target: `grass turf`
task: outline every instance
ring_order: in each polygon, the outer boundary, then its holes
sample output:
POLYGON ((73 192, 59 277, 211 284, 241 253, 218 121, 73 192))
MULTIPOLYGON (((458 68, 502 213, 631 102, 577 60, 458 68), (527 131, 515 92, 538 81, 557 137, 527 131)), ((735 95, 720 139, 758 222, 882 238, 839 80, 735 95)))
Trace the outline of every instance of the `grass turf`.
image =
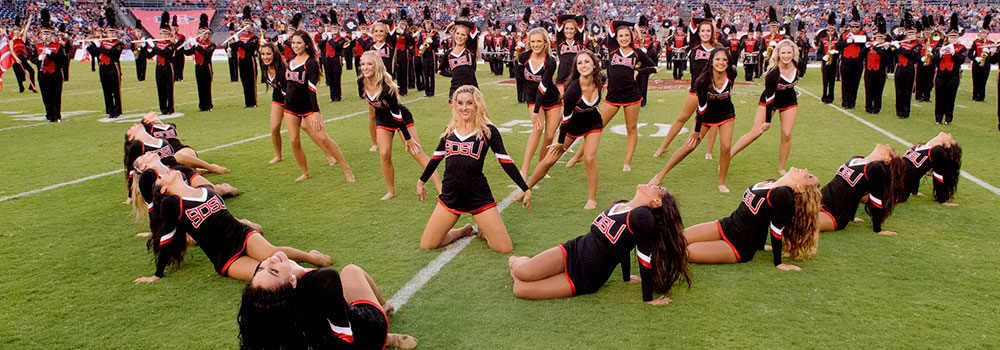
MULTIPOLYGON (((996 214, 1000 197, 963 178, 955 199, 961 206, 949 209, 920 196, 900 205, 884 227, 901 235, 889 238, 872 234, 869 222, 851 224, 845 231, 822 234, 818 256, 800 263, 800 273, 775 270, 766 255, 741 265, 693 266, 692 288, 676 287, 670 306, 654 307, 641 303, 639 286, 622 283, 618 272, 598 293, 569 299, 535 302, 514 299, 505 255, 490 251, 483 240, 475 240, 392 317, 390 331, 413 334, 424 348, 800 348, 972 348, 997 346, 998 312, 996 214)), ((146 223, 130 221, 121 173, 0 202, 0 267, 0 348, 125 348, 204 349, 233 348, 238 344, 236 318, 243 283, 217 276, 201 250, 192 246, 183 265, 152 285, 132 285, 132 279, 153 273, 151 256, 134 233, 147 230, 146 223)), ((385 191, 376 153, 368 152, 366 104, 355 96, 354 73, 344 72, 344 102, 330 104, 326 87, 320 87, 323 118, 344 117, 326 124, 330 136, 340 144, 359 182, 346 184, 338 167, 328 167, 316 145, 303 139, 313 178, 300 184, 291 181, 300 174, 284 137, 285 161, 271 166, 272 146, 266 137, 200 154, 203 159, 229 167, 231 174, 208 176, 209 181, 231 183, 244 193, 226 203, 235 216, 259 222, 272 243, 332 253, 337 267, 353 262, 369 271, 388 298, 441 251, 419 251, 417 242, 435 201, 417 202, 412 188, 420 170, 397 141, 393 147, 398 197, 386 203, 378 200, 385 191)), ((38 95, 19 94, 12 76, 0 94, 1 197, 121 168, 121 140, 128 123, 102 122, 103 100, 98 79, 84 64, 74 63, 64 94, 64 122, 49 126, 36 114, 45 112, 38 95)), ((989 82, 987 103, 971 102, 971 78, 966 70, 953 126, 933 125, 932 104, 917 104, 909 121, 895 118, 891 77, 880 116, 863 114, 863 87, 855 114, 911 142, 925 142, 941 130, 953 133, 965 150, 963 169, 992 185, 999 185, 994 79, 989 82)), ((729 176, 730 195, 716 192, 716 162, 703 160, 703 145, 668 176, 663 183, 677 197, 686 226, 726 216, 737 207, 744 187, 776 175, 778 124, 734 159, 729 176)), ((518 255, 532 255, 585 232, 597 211, 581 210, 586 198, 583 165, 570 169, 557 165, 535 191, 531 214, 514 204, 502 213, 518 255)), ((260 91, 258 109, 244 109, 240 85, 228 82, 225 62, 216 62, 215 112, 199 113, 192 67, 176 88, 177 111, 186 115, 174 119, 183 141, 200 151, 268 133, 268 92, 260 91)), ((825 183, 848 157, 867 154, 876 142, 904 147, 807 94, 802 94, 789 165, 808 168, 825 183)), ((646 182, 667 160, 649 158, 661 140, 653 126, 643 127, 631 174, 620 172, 626 138, 607 129, 597 158, 600 171, 599 208, 632 195, 634 184, 646 182)), ((529 127, 515 121, 528 119, 526 107, 515 103, 514 86, 501 84, 481 65, 479 76, 495 125, 513 125, 503 140, 519 166, 529 127)), ((427 99, 413 89, 404 99, 412 110, 425 152, 430 154, 450 114, 446 106, 447 79, 437 79, 438 97, 427 99)), ((148 69, 146 82, 136 82, 132 63, 124 63, 123 90, 125 114, 140 114, 157 106, 153 69, 148 69)), ((640 114, 640 123, 672 123, 685 91, 649 91, 649 104, 640 114)), ((761 85, 740 86, 734 92, 737 114, 734 139, 749 129, 761 85)), ((511 182, 493 161, 485 167, 497 200, 507 196, 511 182)), ((811 69, 799 87, 818 96, 821 91, 818 69, 811 69)), ((675 150, 687 136, 685 132, 672 144, 675 150)), ((620 114, 610 126, 624 123, 620 114)), ((666 70, 653 78, 668 78, 666 70)))

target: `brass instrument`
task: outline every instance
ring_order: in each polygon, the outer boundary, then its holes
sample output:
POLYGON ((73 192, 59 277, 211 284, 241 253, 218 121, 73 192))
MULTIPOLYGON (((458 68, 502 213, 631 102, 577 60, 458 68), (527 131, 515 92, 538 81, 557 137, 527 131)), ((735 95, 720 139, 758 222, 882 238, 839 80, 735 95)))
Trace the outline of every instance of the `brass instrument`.
POLYGON ((935 30, 932 34, 931 36, 931 40, 936 42, 942 40, 943 36, 943 35, 939 30, 935 30))
POLYGON ((932 50, 927 48, 925 48, 925 53, 923 57, 922 58, 922 64, 925 66, 930 66, 932 62, 933 56, 932 50))
POLYGON ((825 48, 825 60, 824 64, 828 66, 833 64, 833 55, 829 52, 831 52, 832 41, 828 41, 826 42, 828 43, 824 44, 825 48))
POLYGON ((417 54, 418 56, 422 56, 424 52, 428 49, 432 41, 432 39, 429 35, 418 48, 417 50, 417 54))
POLYGON ((765 62, 769 62, 773 52, 774 48, 773 46, 769 45, 768 45, 765 56, 764 60, 765 62))
POLYGON ((409 27, 409 31, 411 35, 416 36, 420 32, 420 28, 418 26, 414 25, 413 25, 409 27))
POLYGON ((984 49, 980 57, 980 62, 978 62, 979 66, 981 67, 985 67, 988 61, 988 54, 984 49))

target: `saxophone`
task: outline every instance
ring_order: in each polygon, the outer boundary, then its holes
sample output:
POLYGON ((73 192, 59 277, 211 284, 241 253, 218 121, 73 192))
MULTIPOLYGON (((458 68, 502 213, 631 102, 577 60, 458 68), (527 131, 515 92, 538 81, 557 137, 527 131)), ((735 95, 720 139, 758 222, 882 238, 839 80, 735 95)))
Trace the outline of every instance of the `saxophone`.
POLYGON ((773 46, 769 45, 768 45, 765 56, 764 60, 765 62, 769 62, 773 52, 774 48, 773 46))
POLYGON ((426 39, 423 42, 418 48, 417 50, 417 54, 418 56, 422 56, 423 54, 430 45, 432 41, 432 37, 428 35, 426 39))
POLYGON ((978 62, 978 63, 980 67, 985 67, 988 61, 988 53, 985 51, 987 50, 983 50, 980 57, 980 62, 978 62))
POLYGON ((828 42, 824 44, 825 50, 825 60, 824 64, 828 66, 833 64, 833 55, 829 52, 831 52, 831 41, 828 41, 828 42))
POLYGON ((929 49, 925 49, 925 53, 923 57, 922 58, 922 64, 925 66, 930 66, 932 62, 933 56, 932 51, 929 49))

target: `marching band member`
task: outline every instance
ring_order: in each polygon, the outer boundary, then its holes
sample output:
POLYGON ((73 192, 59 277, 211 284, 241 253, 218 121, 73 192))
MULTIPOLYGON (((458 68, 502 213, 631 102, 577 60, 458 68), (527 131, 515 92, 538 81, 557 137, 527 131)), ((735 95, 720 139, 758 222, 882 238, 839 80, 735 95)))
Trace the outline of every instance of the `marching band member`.
POLYGON ((768 71, 770 58, 777 43, 786 38, 779 30, 781 28, 775 8, 772 5, 768 10, 768 21, 767 25, 770 32, 762 38, 762 43, 766 51, 763 62, 762 61, 763 66, 762 71, 768 71))
POLYGON ((256 88, 258 68, 257 67, 257 60, 260 38, 251 31, 254 23, 249 6, 244 6, 242 16, 242 22, 243 28, 236 38, 230 38, 237 47, 237 57, 239 65, 239 74, 243 89, 245 108, 256 108, 257 104, 256 88))
MULTIPOLYGON (((229 69, 231 82, 239 82, 239 69, 238 46, 237 42, 234 41, 226 45, 227 57, 229 65, 229 69)), ((235 24, 234 22, 230 22, 229 27, 229 32, 230 36, 236 36, 235 24)))
POLYGON ((408 88, 412 83, 409 78, 412 57, 410 55, 414 46, 414 39, 412 35, 409 31, 409 18, 406 9, 400 9, 399 20, 394 23, 392 30, 395 40, 389 42, 393 44, 394 52, 393 59, 395 67, 392 69, 399 89, 399 96, 406 96, 408 88))
POLYGON ((686 66, 688 54, 687 50, 689 46, 687 33, 683 30, 678 30, 674 27, 674 33, 671 39, 671 59, 673 78, 676 80, 682 79, 686 66))
POLYGON ((859 82, 862 76, 864 61, 863 50, 867 42, 867 36, 861 29, 861 20, 860 13, 855 5, 852 9, 852 17, 849 23, 850 28, 849 32, 843 34, 837 42, 836 49, 842 53, 840 65, 841 71, 841 106, 846 109, 853 109, 855 106, 859 82))
POLYGON ((917 67, 920 58, 919 54, 922 50, 922 46, 918 40, 917 34, 920 30, 916 28, 923 26, 918 22, 915 24, 911 13, 908 10, 904 15, 903 24, 905 36, 903 41, 894 44, 897 57, 897 64, 894 75, 896 117, 903 119, 909 118, 917 67))
POLYGON ((961 66, 965 61, 967 49, 958 41, 960 33, 957 13, 952 13, 950 24, 945 40, 941 41, 934 50, 933 62, 937 70, 934 81, 935 93, 935 122, 940 125, 943 121, 946 125, 951 124, 953 117, 957 92, 961 79, 961 66))
POLYGON ((921 61, 917 69, 915 87, 915 100, 919 102, 931 102, 931 90, 935 87, 934 80, 936 68, 932 61, 935 48, 938 47, 939 42, 943 39, 941 33, 934 29, 934 19, 930 16, 923 16, 921 20, 923 31, 923 39, 920 53, 921 61))
POLYGON ((809 61, 809 53, 811 46, 811 44, 807 36, 805 23, 799 21, 797 29, 797 35, 794 41, 799 48, 798 67, 800 79, 806 74, 807 69, 807 65, 809 61))
POLYGON ((867 43, 864 52, 866 59, 864 78, 865 90, 865 112, 871 114, 879 114, 882 106, 882 99, 887 73, 888 59, 894 47, 890 43, 886 42, 886 25, 884 17, 881 13, 877 13, 874 22, 876 28, 875 41, 867 43))
POLYGON ((107 7, 104 12, 106 28, 103 34, 99 30, 94 34, 99 38, 104 37, 108 40, 92 40, 86 49, 91 55, 98 58, 99 66, 99 76, 103 90, 106 114, 111 118, 117 118, 122 114, 121 89, 121 76, 120 57, 125 45, 117 39, 118 32, 115 14, 113 8, 107 7))
POLYGON ((991 41, 988 37, 991 30, 990 24, 992 20, 992 14, 986 14, 983 20, 982 28, 978 33, 978 38, 973 42, 972 47, 968 50, 969 58, 972 62, 972 100, 978 102, 983 102, 985 98, 986 83, 988 80, 992 66, 989 61, 989 57, 995 52, 997 43, 991 41))
POLYGON ((821 70, 823 91, 821 99, 822 102, 828 104, 833 102, 835 97, 835 87, 838 76, 840 51, 836 47, 837 38, 839 37, 836 26, 836 15, 831 12, 828 17, 827 22, 827 26, 816 34, 814 40, 817 50, 816 55, 821 58, 821 70))
POLYGON ((40 15, 40 33, 39 42, 34 45, 38 56, 32 56, 32 62, 38 67, 38 82, 45 108, 46 119, 50 122, 61 122, 61 115, 62 89, 64 81, 64 67, 68 67, 69 59, 63 46, 54 33, 48 9, 42 9, 40 15))
POLYGON ((322 62, 325 74, 325 81, 330 90, 330 96, 331 102, 336 102, 341 101, 342 97, 341 88, 341 81, 343 66, 342 58, 344 51, 350 46, 350 40, 341 33, 341 26, 336 12, 331 9, 328 15, 321 15, 326 31, 317 35, 319 36, 318 44, 323 58, 322 62))
POLYGON ((19 90, 22 94, 25 90, 24 85, 26 79, 28 83, 28 89, 34 93, 38 92, 35 86, 35 70, 29 65, 28 50, 32 46, 28 41, 26 33, 26 24, 23 30, 21 24, 22 18, 18 15, 15 19, 15 25, 12 30, 11 43, 11 54, 14 55, 14 64, 18 67, 14 71, 19 86, 19 90))
POLYGON ((199 28, 197 37, 192 41, 186 43, 188 55, 193 55, 195 63, 195 74, 197 85, 199 100, 199 111, 212 111, 214 107, 212 100, 212 82, 214 77, 214 73, 211 61, 215 50, 216 46, 211 40, 212 32, 209 26, 209 20, 208 15, 203 13, 199 19, 199 28))
POLYGON ((145 30, 142 26, 141 20, 137 19, 133 33, 134 38, 141 41, 131 43, 131 47, 134 54, 135 60, 137 79, 139 81, 145 81, 147 63, 148 59, 155 57, 150 51, 150 47, 144 39, 147 38, 145 30))
POLYGON ((436 59, 436 53, 440 47, 440 37, 435 27, 429 8, 425 6, 423 14, 422 29, 419 38, 420 46, 418 46, 417 53, 421 68, 420 73, 424 92, 426 97, 433 97, 435 92, 436 83, 435 79, 436 59))
POLYGON ((173 15, 171 26, 175 41, 175 45, 178 49, 175 51, 173 59, 174 77, 175 81, 182 81, 184 78, 183 72, 185 64, 185 58, 186 52, 180 48, 187 42, 187 38, 182 33, 181 35, 177 16, 173 15))
POLYGON ((165 11, 161 14, 160 31, 160 37, 153 46, 151 39, 148 41, 153 55, 156 56, 156 64, 155 77, 159 102, 160 114, 166 115, 174 113, 174 82, 173 59, 176 48, 172 32, 169 26, 169 13, 165 11))
POLYGON ((754 34, 755 25, 751 22, 749 25, 749 29, 745 35, 741 39, 738 48, 738 52, 742 53, 744 69, 744 80, 750 82, 755 78, 757 73, 759 53, 761 44, 754 34))

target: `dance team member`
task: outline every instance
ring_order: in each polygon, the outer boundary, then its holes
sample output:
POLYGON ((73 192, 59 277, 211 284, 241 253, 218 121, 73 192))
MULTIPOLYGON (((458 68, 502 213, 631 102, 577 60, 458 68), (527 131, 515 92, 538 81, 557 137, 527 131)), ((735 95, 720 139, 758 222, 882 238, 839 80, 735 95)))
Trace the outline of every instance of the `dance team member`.
POLYGON ((555 54, 558 59, 558 72, 556 76, 556 85, 558 88, 560 97, 564 94, 565 88, 574 72, 575 60, 578 52, 585 49, 584 42, 584 35, 581 28, 585 28, 585 17, 581 15, 567 14, 563 14, 558 17, 556 25, 556 45, 555 54))
POLYGON ((261 74, 262 82, 270 89, 272 89, 272 101, 270 111, 270 137, 275 153, 275 157, 268 163, 273 164, 283 160, 282 151, 281 126, 284 115, 285 93, 286 87, 285 78, 287 67, 286 63, 279 55, 279 50, 275 42, 269 42, 262 45, 259 49, 260 66, 262 70, 261 74))
POLYGON ((459 238, 476 234, 486 239, 490 247, 497 252, 506 253, 513 251, 512 242, 498 210, 487 180, 482 171, 488 149, 492 151, 506 173, 525 194, 523 201, 525 207, 530 211, 531 193, 510 156, 506 152, 500 133, 487 117, 486 105, 481 92, 473 85, 458 88, 452 97, 452 118, 442 134, 440 142, 417 183, 416 193, 422 202, 426 194, 425 185, 443 159, 446 165, 438 202, 425 227, 420 244, 421 249, 433 249, 445 246, 459 238), (478 232, 470 225, 457 229, 451 229, 462 214, 471 214, 479 227, 478 232))
POLYGON ((750 262, 758 250, 764 249, 769 235, 774 266, 784 271, 801 270, 799 266, 783 263, 782 257, 785 252, 791 260, 802 260, 815 254, 818 240, 817 215, 820 211, 820 193, 817 178, 806 170, 792 167, 787 173, 777 180, 769 180, 752 185, 745 191, 740 205, 729 217, 688 227, 684 231, 690 262, 705 264, 728 264, 750 262))
POLYGON ((889 217, 905 191, 906 169, 905 162, 893 148, 879 143, 867 157, 856 156, 841 166, 832 180, 822 188, 822 213, 819 217, 819 227, 822 232, 844 230, 851 221, 861 221, 854 217, 859 203, 865 200, 865 211, 871 217, 873 232, 883 235, 894 235, 898 233, 882 229, 882 224, 889 217))
POLYGON ((539 146, 545 150, 552 142, 555 135, 555 130, 559 124, 562 104, 560 98, 561 93, 557 88, 553 79, 557 62, 551 51, 552 44, 545 29, 537 27, 528 32, 528 42, 529 50, 520 54, 517 59, 523 70, 521 74, 523 81, 522 87, 524 96, 528 102, 527 106, 533 128, 526 143, 524 157, 521 168, 523 178, 530 169, 531 160, 539 146))
POLYGON ((469 85, 479 88, 475 73, 477 67, 478 43, 478 28, 474 23, 467 20, 470 14, 470 10, 463 7, 460 18, 466 19, 456 21, 449 25, 446 31, 451 33, 451 49, 446 51, 446 56, 442 60, 438 71, 441 75, 452 78, 449 93, 449 98, 453 97, 456 90, 462 86, 469 85))
POLYGON ((932 177, 933 200, 946 206, 957 206, 958 204, 950 201, 953 197, 956 189, 960 174, 962 150, 951 134, 941 132, 926 143, 919 143, 914 145, 904 153, 903 158, 906 164, 905 191, 901 193, 900 202, 905 202, 910 195, 923 196, 919 191, 921 180, 930 170, 932 177))
POLYGON ((297 31, 289 37, 290 44, 295 55, 288 63, 285 78, 286 89, 284 111, 284 119, 289 138, 292 145, 293 155, 303 174, 294 181, 301 181, 310 178, 306 157, 300 142, 300 131, 304 130, 312 141, 340 164, 347 182, 354 182, 355 178, 338 145, 327 134, 317 100, 316 91, 316 85, 321 74, 314 45, 309 35, 302 31, 297 31))
MULTIPOLYGON (((718 48, 724 48, 717 40, 716 29, 711 19, 707 19, 700 22, 697 26, 697 30, 698 44, 693 45, 689 52, 689 61, 691 76, 691 86, 694 87, 696 80, 701 76, 704 71, 712 69, 712 57, 711 53, 718 48)), ((677 117, 671 125, 670 129, 659 149, 654 153, 654 157, 658 157, 664 153, 669 149, 669 145, 690 118, 695 112, 699 102, 695 93, 691 92, 687 97, 681 110, 677 117)))
POLYGON ((595 218, 587 234, 579 236, 530 258, 522 256, 510 256, 508 262, 514 282, 513 293, 517 298, 533 300, 564 298, 594 293, 610 279, 616 267, 621 264, 623 282, 640 282, 642 287, 642 300, 653 305, 667 305, 671 300, 665 297, 654 298, 654 293, 667 294, 678 280, 682 279, 690 286, 691 281, 687 261, 688 256, 681 217, 674 197, 664 187, 642 184, 637 186, 633 198, 628 201, 617 201, 595 218), (631 275, 630 255, 634 248, 639 265, 640 276, 631 275))

